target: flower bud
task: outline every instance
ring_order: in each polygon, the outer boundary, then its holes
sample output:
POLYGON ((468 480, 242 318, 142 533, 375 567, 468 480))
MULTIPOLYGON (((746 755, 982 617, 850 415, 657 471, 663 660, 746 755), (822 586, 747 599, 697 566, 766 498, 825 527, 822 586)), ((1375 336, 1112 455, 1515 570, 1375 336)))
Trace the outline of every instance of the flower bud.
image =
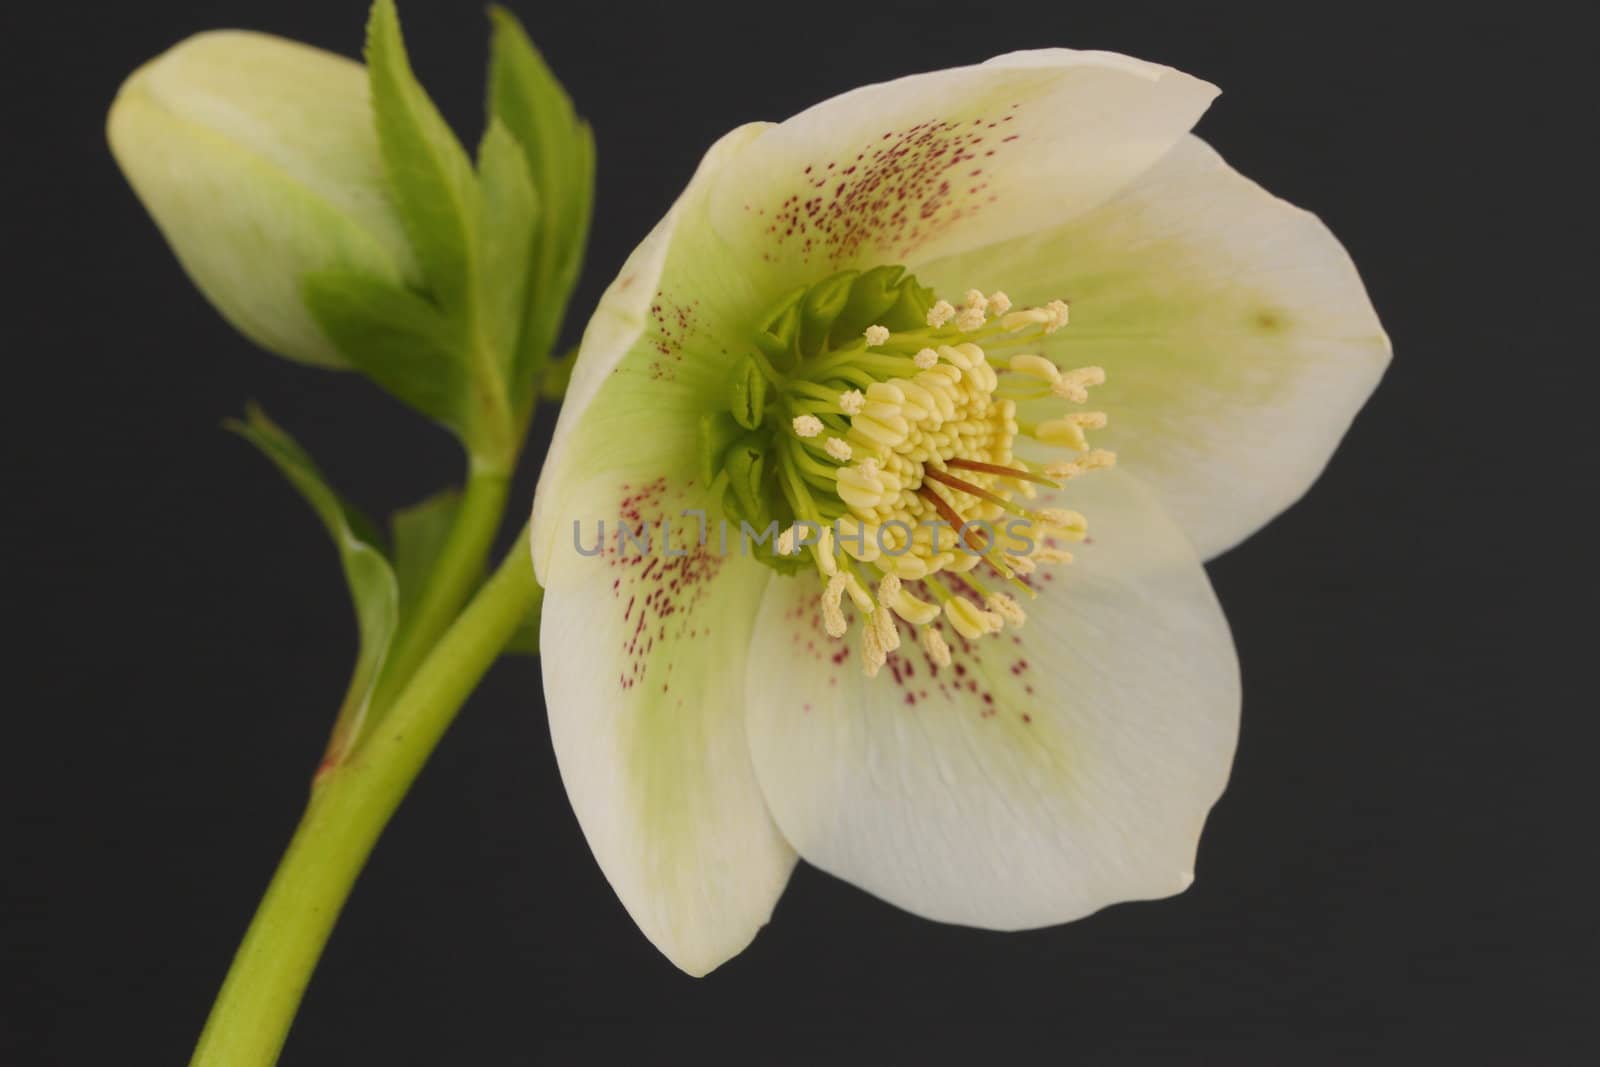
POLYGON ((117 162, 194 283, 233 326, 268 350, 294 360, 338 368, 347 364, 310 315, 301 296, 303 280, 308 273, 331 269, 351 270, 398 285, 421 286, 421 274, 386 189, 364 67, 351 60, 287 40, 250 32, 220 31, 193 36, 135 71, 121 87, 108 116, 108 139, 117 162))

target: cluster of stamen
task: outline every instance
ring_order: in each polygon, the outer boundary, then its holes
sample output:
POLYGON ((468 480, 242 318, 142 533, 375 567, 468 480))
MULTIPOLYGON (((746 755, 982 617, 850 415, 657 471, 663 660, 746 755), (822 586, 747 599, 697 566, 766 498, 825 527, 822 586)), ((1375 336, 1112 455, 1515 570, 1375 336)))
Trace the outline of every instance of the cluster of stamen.
POLYGON ((1054 397, 1077 406, 1106 378, 1098 366, 1062 371, 1050 360, 1031 351, 999 356, 1067 325, 1069 307, 1061 301, 1015 311, 1006 293, 969 290, 960 308, 940 299, 927 311, 924 328, 896 332, 875 323, 854 343, 810 361, 803 379, 782 381, 790 418, 781 485, 795 518, 819 532, 807 539, 797 524, 784 531, 778 549, 787 555, 809 551, 823 585, 819 603, 826 632, 839 639, 849 630, 843 604, 849 602, 861 618, 861 658, 866 673, 874 676, 902 641, 898 620, 908 624, 933 662, 948 666, 951 651, 935 624, 941 618, 962 638, 971 640, 1024 624, 1027 614, 1015 594, 1032 595, 1030 576, 1041 566, 1071 562, 1059 543, 1084 539, 1085 517, 1065 509, 1029 507, 1040 487, 1058 488, 1069 478, 1114 463, 1113 453, 1091 448, 1085 433, 1107 425, 1103 412, 1068 409, 1039 424, 1018 421, 1017 401, 1054 397), (1070 459, 1044 464, 1019 459, 1012 446, 1023 435, 1075 453, 1070 459))

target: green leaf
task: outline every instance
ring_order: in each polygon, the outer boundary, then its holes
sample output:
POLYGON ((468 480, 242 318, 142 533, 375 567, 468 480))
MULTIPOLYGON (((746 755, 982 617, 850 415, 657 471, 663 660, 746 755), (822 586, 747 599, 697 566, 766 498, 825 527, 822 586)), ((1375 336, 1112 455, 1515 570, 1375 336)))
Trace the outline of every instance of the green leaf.
POLYGON ((399 610, 401 619, 409 619, 453 527, 460 502, 460 493, 452 489, 439 492, 414 505, 395 512, 391 521, 394 549, 394 565, 399 587, 399 610))
POLYGON ((539 206, 526 156, 516 139, 498 118, 492 118, 479 149, 478 171, 483 207, 478 244, 482 256, 478 274, 481 285, 481 305, 495 351, 504 360, 499 372, 508 378, 513 374, 516 354, 529 299, 535 255, 539 206))
MULTIPOLYGON (((391 520, 394 549, 394 565, 399 585, 400 619, 405 620, 410 617, 455 523, 461 500, 459 491, 450 489, 435 494, 412 506, 395 512, 391 520)), ((529 616, 519 627, 504 650, 505 654, 538 655, 539 604, 542 600, 542 592, 529 616)))
POLYGON ((375 0, 369 17, 366 50, 371 96, 386 177, 429 286, 447 311, 465 316, 471 309, 475 242, 479 231, 480 194, 470 159, 414 75, 407 56, 393 0, 375 0))
POLYGON ((382 549, 375 526, 342 500, 326 481, 307 453, 257 408, 252 405, 243 420, 230 421, 228 427, 256 446, 283 474, 319 516, 336 545, 355 610, 359 637, 357 662, 335 726, 329 755, 340 755, 353 745, 367 715, 373 690, 387 656, 399 620, 399 589, 395 574, 382 549))
POLYGON ((526 396, 525 387, 537 378, 554 344, 581 266, 591 216, 595 160, 593 136, 588 126, 578 118, 568 95, 549 69, 515 16, 498 5, 490 7, 492 28, 488 102, 489 115, 502 122, 523 148, 542 208, 530 279, 530 292, 512 379, 513 395, 526 396))
POLYGON ((538 398, 559 402, 564 398, 570 383, 579 347, 575 345, 559 358, 547 361, 544 366, 538 380, 538 398))
POLYGON ((310 274, 303 281, 303 298, 317 324, 350 363, 403 402, 465 437, 468 427, 470 388, 467 366, 456 353, 453 331, 436 307, 426 299, 378 278, 345 271, 330 271, 310 274))
POLYGON ((539 656, 539 634, 543 594, 541 588, 537 593, 534 605, 527 616, 519 626, 502 650, 503 655, 539 656))

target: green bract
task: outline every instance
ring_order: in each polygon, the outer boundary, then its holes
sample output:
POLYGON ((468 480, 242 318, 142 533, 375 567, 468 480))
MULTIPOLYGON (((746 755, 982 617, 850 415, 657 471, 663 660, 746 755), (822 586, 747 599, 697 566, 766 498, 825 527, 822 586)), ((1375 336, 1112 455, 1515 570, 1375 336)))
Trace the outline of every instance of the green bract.
POLYGON ((1067 921, 1116 901, 1169 895, 1190 884, 1200 827, 1227 780, 1238 723, 1240 684, 1228 630, 1201 565, 1289 506, 1313 481, 1385 367, 1390 349, 1348 256, 1322 224, 1238 175, 1189 132, 1216 89, 1177 71, 1106 53, 1039 50, 855 90, 781 123, 741 126, 713 146, 681 197, 621 269, 586 331, 535 503, 531 550, 546 596, 540 646, 554 746, 574 808, 605 874, 645 934, 682 969, 703 974, 743 948, 769 916, 798 856, 916 914, 1007 930, 1067 921), (756 559, 738 527, 813 519, 826 533, 790 532, 781 560, 756 559), (977 518, 995 529, 938 543, 922 525, 977 518), (1028 540, 1000 532, 1014 518, 1028 540))

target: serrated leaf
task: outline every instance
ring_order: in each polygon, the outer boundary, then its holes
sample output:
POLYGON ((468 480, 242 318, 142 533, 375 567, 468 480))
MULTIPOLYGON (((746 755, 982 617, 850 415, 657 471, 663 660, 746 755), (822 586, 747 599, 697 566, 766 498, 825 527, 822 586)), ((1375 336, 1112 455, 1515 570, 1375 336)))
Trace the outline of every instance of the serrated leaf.
POLYGON ((542 207, 525 316, 513 374, 513 395, 526 395, 554 344, 581 265, 592 209, 594 153, 593 135, 576 114, 569 97, 549 69, 515 16, 498 5, 490 7, 492 27, 488 109, 491 116, 503 123, 523 148, 542 207))
POLYGON ((481 255, 479 270, 481 304, 495 351, 504 361, 499 371, 509 378, 513 373, 516 354, 530 293, 536 246, 539 206, 526 156, 520 145, 501 120, 492 117, 479 149, 478 168, 482 204, 478 245, 481 255))
POLYGON ((342 754, 354 743, 367 716, 373 690, 387 656, 399 619, 399 586, 373 526, 331 488, 308 454, 286 433, 252 405, 244 420, 230 422, 228 427, 257 447, 282 473, 319 516, 336 545, 355 611, 359 638, 358 658, 335 727, 329 753, 342 754))
POLYGON ((458 354, 452 328, 435 306, 422 297, 377 278, 344 271, 328 271, 308 275, 303 282, 303 299, 317 324, 350 363, 403 402, 465 437, 467 429, 470 382, 464 358, 458 354))
POLYGON ((453 527, 460 502, 460 493, 452 489, 439 492, 409 507, 395 512, 391 521, 394 550, 394 567, 399 587, 399 609, 402 620, 410 617, 453 527))
POLYGON ((465 313, 475 295, 472 277, 481 203, 475 175, 467 154, 414 75, 407 56, 393 0, 375 0, 369 18, 366 49, 372 103, 387 180, 431 290, 450 313, 465 313))

